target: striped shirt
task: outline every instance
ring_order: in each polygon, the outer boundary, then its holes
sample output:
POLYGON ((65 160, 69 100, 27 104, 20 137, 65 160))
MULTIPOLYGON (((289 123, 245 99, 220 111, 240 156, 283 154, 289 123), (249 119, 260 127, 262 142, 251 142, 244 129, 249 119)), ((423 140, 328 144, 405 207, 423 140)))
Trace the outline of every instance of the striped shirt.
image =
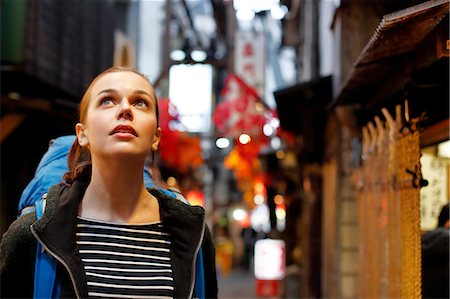
POLYGON ((170 256, 171 243, 169 236, 161 222, 155 223, 138 225, 120 224, 86 219, 79 216, 77 226, 77 235, 76 240, 79 247, 79 251, 86 274, 89 298, 173 298, 173 279, 170 256))

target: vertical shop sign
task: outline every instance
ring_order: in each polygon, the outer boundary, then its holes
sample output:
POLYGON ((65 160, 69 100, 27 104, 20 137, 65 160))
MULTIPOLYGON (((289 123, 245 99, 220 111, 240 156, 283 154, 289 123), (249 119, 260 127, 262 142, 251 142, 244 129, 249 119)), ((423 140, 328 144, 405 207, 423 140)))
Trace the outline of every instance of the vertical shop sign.
POLYGON ((255 243, 254 254, 255 254, 254 261, 254 266, 256 282, 256 294, 260 297, 278 297, 280 290, 280 282, 285 276, 285 260, 286 256, 285 249, 285 243, 283 240, 267 239, 259 240, 255 243))
POLYGON ((263 280, 283 280, 285 273, 285 244, 283 240, 267 239, 259 240, 255 243, 254 255, 255 254, 254 264, 255 268, 255 275, 256 279, 263 280))
POLYGON ((244 80, 247 84, 256 89, 260 97, 264 95, 265 91, 265 47, 264 36, 262 33, 246 32, 236 32, 235 49, 235 73, 244 80))

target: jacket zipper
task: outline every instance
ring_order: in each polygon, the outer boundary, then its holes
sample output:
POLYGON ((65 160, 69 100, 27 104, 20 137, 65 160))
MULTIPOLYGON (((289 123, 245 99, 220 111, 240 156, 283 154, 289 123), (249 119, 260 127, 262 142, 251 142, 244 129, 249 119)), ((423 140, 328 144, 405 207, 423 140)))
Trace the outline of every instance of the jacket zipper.
POLYGON ((45 250, 54 258, 58 261, 65 267, 68 272, 75 291, 76 297, 80 299, 81 299, 78 288, 77 288, 75 280, 73 275, 69 267, 66 262, 55 253, 48 249, 42 241, 37 235, 34 230, 33 226, 31 226, 31 231, 34 236, 41 245, 43 249, 44 250, 45 250))
POLYGON ((195 249, 194 254, 193 261, 191 269, 191 283, 190 290, 188 298, 192 298, 193 293, 195 284, 195 276, 196 272, 195 270, 196 266, 196 262, 199 250, 201 246, 203 239, 205 228, 205 217, 203 217, 202 226, 201 236, 199 241, 195 249))

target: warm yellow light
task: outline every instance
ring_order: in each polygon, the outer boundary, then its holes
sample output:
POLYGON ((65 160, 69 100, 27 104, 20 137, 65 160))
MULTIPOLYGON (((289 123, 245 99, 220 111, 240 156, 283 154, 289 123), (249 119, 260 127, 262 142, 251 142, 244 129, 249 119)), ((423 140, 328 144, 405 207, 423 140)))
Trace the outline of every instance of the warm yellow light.
POLYGON ((279 149, 276 153, 276 157, 280 160, 284 159, 286 155, 284 151, 280 150, 279 149))
POLYGON ((278 194, 274 197, 274 202, 278 205, 284 204, 284 197, 282 195, 278 194))
POLYGON ((246 145, 244 144, 248 144, 251 140, 251 139, 250 135, 244 133, 239 136, 239 141, 240 143, 246 145))
POLYGON ((257 102, 256 104, 255 102, 255 107, 256 111, 261 112, 265 111, 264 110, 264 107, 262 103, 257 102))
POLYGON ((282 207, 277 207, 275 210, 276 218, 280 220, 284 220, 286 217, 286 213, 285 209, 281 208, 282 207))
POLYGON ((171 175, 167 180, 167 185, 170 187, 175 187, 177 185, 177 181, 176 178, 172 177, 171 175))
POLYGON ((235 208, 237 209, 233 210, 232 215, 233 219, 237 221, 241 221, 245 220, 246 217, 248 217, 248 215, 247 211, 241 208, 235 208))
POLYGON ((265 187, 263 183, 259 181, 254 184, 254 190, 255 194, 261 194, 261 195, 265 194, 265 187))

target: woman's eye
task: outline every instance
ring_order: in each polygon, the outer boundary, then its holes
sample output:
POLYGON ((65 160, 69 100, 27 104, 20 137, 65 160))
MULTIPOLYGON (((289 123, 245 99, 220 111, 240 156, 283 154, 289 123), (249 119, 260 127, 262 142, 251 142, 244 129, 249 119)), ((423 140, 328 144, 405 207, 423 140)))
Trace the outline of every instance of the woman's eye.
POLYGON ((143 108, 148 108, 147 102, 144 100, 138 100, 134 102, 134 104, 136 107, 143 108))
POLYGON ((105 97, 107 98, 102 99, 100 104, 104 106, 112 105, 114 104, 114 100, 111 98, 109 97, 105 97))

